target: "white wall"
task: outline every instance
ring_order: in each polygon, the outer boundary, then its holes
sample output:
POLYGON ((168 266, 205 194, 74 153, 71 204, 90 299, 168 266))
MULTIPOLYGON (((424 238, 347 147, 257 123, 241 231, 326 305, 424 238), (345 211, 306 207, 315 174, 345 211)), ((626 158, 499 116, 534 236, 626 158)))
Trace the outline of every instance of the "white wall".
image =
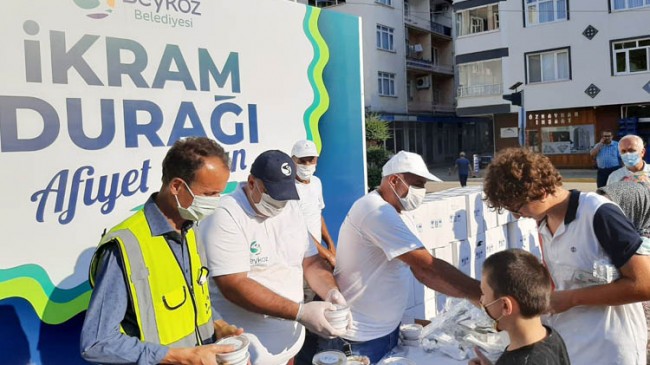
POLYGON ((403 20, 403 0, 393 0, 393 7, 377 4, 374 0, 355 0, 344 5, 340 5, 324 9, 326 11, 334 11, 356 15, 362 17, 362 32, 363 42, 365 105, 370 106, 372 111, 380 111, 392 113, 407 113, 407 103, 405 49, 405 32, 403 20), (376 29, 377 23, 394 28, 394 52, 379 50, 376 45, 376 29), (395 74, 396 97, 379 96, 377 76, 378 71, 393 73, 395 74))
MULTIPOLYGON (((647 102, 650 97, 641 87, 650 80, 650 72, 621 76, 612 76, 611 63, 610 40, 650 35, 650 8, 644 8, 631 11, 615 12, 609 13, 607 1, 581 0, 569 0, 569 20, 566 21, 523 27, 522 1, 499 2, 500 10, 500 32, 481 34, 457 38, 456 44, 456 55, 504 47, 509 47, 509 56, 503 59, 503 82, 505 89, 519 80, 525 82, 524 53, 564 47, 571 47, 571 61, 572 79, 567 81, 524 85, 526 110, 530 111, 539 110, 623 104, 647 102), (599 32, 591 41, 581 34, 588 25, 594 26, 599 32), (592 83, 600 88, 601 92, 593 99, 583 92, 592 83)), ((484 100, 486 105, 504 103, 500 98, 490 97, 471 100, 459 99, 459 107, 474 106, 484 100)))

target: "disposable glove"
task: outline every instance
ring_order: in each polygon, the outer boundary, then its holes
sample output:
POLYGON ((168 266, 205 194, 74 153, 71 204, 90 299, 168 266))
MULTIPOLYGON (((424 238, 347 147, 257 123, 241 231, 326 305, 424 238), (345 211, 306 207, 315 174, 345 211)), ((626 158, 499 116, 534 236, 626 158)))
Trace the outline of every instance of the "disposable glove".
POLYGON ((313 301, 308 303, 300 304, 300 308, 296 320, 307 328, 311 332, 325 338, 333 338, 341 336, 345 334, 345 331, 336 331, 329 323, 324 314, 325 310, 334 310, 336 309, 331 302, 313 301))
POLYGON ((333 288, 331 289, 330 289, 326 296, 325 301, 333 304, 346 305, 347 305, 347 303, 345 299, 338 289, 337 288, 333 288))
MULTIPOLYGON (((347 303, 345 299, 338 289, 336 288, 332 288, 328 293, 326 297, 325 301, 334 304, 343 305, 347 305, 347 303)), ((349 328, 352 324, 352 313, 350 312, 348 316, 348 324, 347 328, 349 328)))

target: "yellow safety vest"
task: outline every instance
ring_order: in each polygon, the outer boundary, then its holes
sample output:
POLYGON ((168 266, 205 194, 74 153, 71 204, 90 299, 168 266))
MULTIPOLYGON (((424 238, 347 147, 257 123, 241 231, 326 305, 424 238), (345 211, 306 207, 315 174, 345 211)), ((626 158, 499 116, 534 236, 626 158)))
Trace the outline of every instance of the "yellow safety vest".
POLYGON ((202 260, 205 256, 203 246, 197 245, 193 229, 187 231, 186 238, 190 258, 191 282, 186 282, 181 267, 164 237, 152 237, 143 209, 118 225, 104 235, 92 260, 90 270, 90 284, 94 286, 97 264, 103 247, 106 243, 116 241, 120 249, 125 278, 140 334, 140 340, 172 347, 193 347, 201 344, 203 340, 210 339, 214 334, 208 285, 208 277, 202 260))

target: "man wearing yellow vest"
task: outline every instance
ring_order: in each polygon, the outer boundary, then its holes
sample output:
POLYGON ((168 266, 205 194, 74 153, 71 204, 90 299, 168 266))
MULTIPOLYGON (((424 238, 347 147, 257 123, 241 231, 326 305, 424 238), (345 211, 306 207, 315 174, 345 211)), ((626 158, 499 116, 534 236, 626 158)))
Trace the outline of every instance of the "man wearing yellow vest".
MULTIPOLYGON (((213 323, 208 288, 208 275, 203 248, 196 243, 193 224, 213 212, 230 176, 228 157, 223 148, 210 138, 196 137, 177 141, 168 152, 163 162, 162 185, 160 191, 149 198, 142 209, 112 229, 103 236, 91 263, 90 282, 94 287, 81 334, 81 354, 84 359, 92 363, 149 364, 216 364, 216 353, 232 351, 232 347, 215 345, 215 327, 213 323)), ((227 325, 229 332, 239 334, 243 331, 227 325)))

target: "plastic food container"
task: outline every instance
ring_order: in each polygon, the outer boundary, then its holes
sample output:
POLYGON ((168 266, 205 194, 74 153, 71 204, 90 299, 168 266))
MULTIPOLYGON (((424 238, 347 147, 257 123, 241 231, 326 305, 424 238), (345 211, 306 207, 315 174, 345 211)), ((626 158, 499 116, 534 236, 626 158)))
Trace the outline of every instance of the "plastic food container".
POLYGON ((403 338, 403 339, 410 340, 418 340, 422 331, 423 327, 423 326, 419 324, 414 323, 412 324, 404 324, 400 325, 400 333, 403 338))
POLYGON ((250 356, 248 352, 249 341, 247 337, 243 336, 233 336, 231 337, 227 337, 220 340, 215 344, 222 345, 231 345, 236 348, 231 352, 217 354, 217 358, 218 362, 222 363, 226 362, 233 365, 246 364, 250 356))
POLYGON ((347 365, 347 358, 343 352, 334 350, 329 350, 331 351, 326 351, 320 352, 315 355, 312 360, 312 365, 347 365))
POLYGON ((371 364, 370 359, 366 356, 357 355, 347 356, 347 365, 369 365, 371 364))

